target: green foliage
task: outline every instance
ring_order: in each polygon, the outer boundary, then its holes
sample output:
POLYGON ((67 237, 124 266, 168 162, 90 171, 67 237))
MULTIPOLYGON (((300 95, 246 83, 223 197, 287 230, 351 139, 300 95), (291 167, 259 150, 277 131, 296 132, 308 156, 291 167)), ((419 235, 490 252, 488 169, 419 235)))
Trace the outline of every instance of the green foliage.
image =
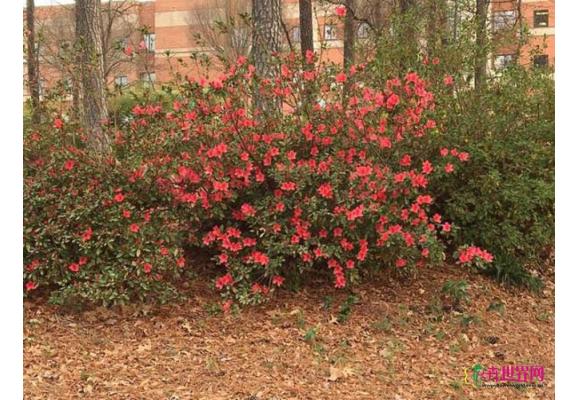
MULTIPOLYGON (((480 246, 493 254, 493 263, 483 266, 482 270, 503 282, 524 285, 537 290, 542 283, 528 271, 530 266, 542 266, 554 245, 554 135, 555 128, 554 109, 554 81, 550 69, 530 69, 514 64, 500 71, 491 71, 487 79, 487 85, 477 93, 473 87, 473 63, 477 50, 474 40, 474 10, 459 1, 462 18, 452 33, 448 30, 432 31, 424 51, 409 52, 408 38, 397 33, 405 29, 402 20, 422 28, 428 27, 432 15, 418 8, 402 16, 396 16, 392 31, 376 40, 376 58, 370 61, 366 71, 375 79, 384 80, 386 76, 414 71, 427 78, 438 104, 433 117, 438 123, 438 131, 430 137, 430 143, 422 148, 426 158, 432 157, 443 148, 451 149, 457 147, 469 153, 469 161, 461 171, 456 171, 442 183, 440 175, 433 178, 434 190, 437 200, 435 209, 455 223, 452 243, 456 248, 466 243, 480 246)), ((520 42, 514 43, 509 35, 496 35, 488 43, 490 54, 507 40, 514 44, 523 45, 527 35, 520 36, 520 42)))
MULTIPOLYGON (((74 132, 48 126, 28 133, 25 138, 24 205, 24 276, 27 292, 39 287, 49 290, 51 302, 66 305, 101 304, 106 305, 127 303, 134 300, 165 302, 177 296, 173 283, 179 278, 185 262, 180 242, 179 225, 167 208, 161 206, 163 195, 150 188, 156 178, 154 170, 145 171, 140 164, 146 145, 138 153, 117 151, 114 164, 110 159, 93 158, 87 150, 83 136, 74 132)), ((137 147, 149 141, 144 141, 132 144, 137 147)))
POLYGON ((337 319, 339 323, 345 323, 348 319, 352 311, 352 307, 359 301, 357 296, 351 294, 347 298, 341 305, 339 311, 339 313, 337 319))
POLYGON ((468 289, 468 285, 466 281, 462 280, 456 281, 449 280, 444 283, 442 289, 442 293, 446 294, 452 298, 455 306, 459 306, 459 304, 468 300, 468 295, 467 293, 468 289))

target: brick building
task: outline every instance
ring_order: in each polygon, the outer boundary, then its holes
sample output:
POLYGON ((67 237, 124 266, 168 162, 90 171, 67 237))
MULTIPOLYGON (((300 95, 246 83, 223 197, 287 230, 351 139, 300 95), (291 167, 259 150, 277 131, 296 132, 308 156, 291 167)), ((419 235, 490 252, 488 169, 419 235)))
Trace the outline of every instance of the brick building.
POLYGON ((555 66, 555 0, 492 0, 491 7, 491 28, 493 37, 508 37, 494 51, 492 62, 492 67, 496 70, 515 60, 524 65, 545 66, 555 66), (526 45, 518 46, 520 37, 527 37, 526 45))
MULTIPOLYGON (((106 78, 110 87, 128 85, 139 82, 145 83, 169 81, 174 73, 191 76, 214 75, 219 69, 214 67, 220 62, 214 56, 217 48, 232 56, 249 53, 251 35, 245 21, 236 21, 237 16, 245 12, 251 14, 250 5, 252 0, 169 0, 133 1, 126 0, 109 3, 127 5, 125 16, 106 24, 109 28, 108 38, 110 51, 106 78), (223 36, 208 33, 210 22, 216 19, 233 22, 228 28, 234 34, 227 40, 223 36), (205 54, 210 60, 209 68, 191 57, 192 53, 205 54)), ((507 43, 497 46, 490 58, 489 69, 498 70, 511 61, 516 60, 522 64, 555 65, 554 48, 554 0, 491 0, 489 8, 491 36, 499 43, 507 43), (519 38, 529 34, 529 43, 518 47, 519 38), (500 37, 510 39, 500 41, 500 37)), ((46 88, 68 73, 62 67, 60 53, 63 43, 71 42, 74 36, 73 5, 36 7, 37 32, 50 32, 57 37, 56 43, 45 45, 40 49, 41 80, 46 88), (51 53, 55 62, 49 62, 51 53)), ((313 34, 315 50, 321 53, 322 59, 338 63, 342 62, 342 23, 335 13, 335 6, 313 0, 313 34)), ((298 0, 282 0, 283 6, 282 15, 287 36, 284 40, 286 47, 300 47, 298 0)), ((369 27, 360 22, 355 29, 357 40, 364 40, 369 34, 369 27)))

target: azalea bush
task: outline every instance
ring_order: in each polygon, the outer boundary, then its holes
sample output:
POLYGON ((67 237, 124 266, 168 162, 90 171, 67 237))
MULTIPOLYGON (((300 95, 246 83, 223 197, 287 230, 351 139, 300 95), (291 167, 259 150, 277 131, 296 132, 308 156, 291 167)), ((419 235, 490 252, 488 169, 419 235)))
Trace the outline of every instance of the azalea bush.
MULTIPOLYGON (((175 291, 172 284, 185 266, 182 248, 177 246, 178 227, 170 212, 148 187, 151 182, 141 179, 145 170, 130 167, 140 156, 123 157, 122 161, 110 159, 92 158, 86 147, 86 137, 76 132, 67 132, 61 119, 56 118, 54 125, 43 131, 32 131, 25 139, 24 218, 24 269, 25 289, 27 293, 43 289, 48 290, 52 301, 61 304, 78 304, 91 303, 112 304, 152 298, 162 301, 175 297, 175 291)), ((115 150, 122 152, 122 144, 118 139, 115 150)))
MULTIPOLYGON (((448 176, 433 176, 431 188, 435 203, 432 209, 453 221, 456 225, 449 243, 457 255, 462 245, 475 243, 494 254, 494 262, 482 265, 477 269, 503 282, 537 288, 541 285, 536 275, 542 274, 553 253, 554 241, 555 161, 554 154, 555 114, 554 81, 551 68, 533 68, 532 57, 537 51, 530 42, 530 59, 520 59, 505 68, 488 71, 484 86, 477 91, 474 87, 473 65, 476 52, 481 50, 473 39, 473 15, 460 23, 452 33, 445 29, 430 32, 430 42, 420 51, 412 47, 404 33, 408 26, 428 26, 432 14, 417 11, 401 19, 394 16, 393 32, 376 38, 372 41, 374 54, 367 67, 369 78, 386 82, 388 77, 414 71, 420 74, 428 84, 428 90, 434 94, 436 104, 432 118, 437 121, 437 127, 426 139, 416 153, 425 158, 437 157, 442 148, 460 148, 470 155, 468 162, 448 176)), ((489 55, 500 52, 505 44, 495 37, 486 44, 489 55)), ((525 35, 517 39, 524 43, 528 40, 525 35)))
MULTIPOLYGON (((443 181, 461 169, 471 156, 460 148, 441 148, 437 155, 427 158, 422 148, 437 128, 434 97, 424 79, 412 72, 385 81, 370 79, 364 65, 355 65, 346 72, 323 64, 315 69, 315 54, 307 54, 308 69, 293 55, 278 59, 279 74, 273 80, 256 77, 254 68, 244 57, 215 80, 191 79, 180 83, 170 108, 153 103, 135 105, 130 123, 122 129, 110 129, 113 153, 101 159, 91 159, 82 134, 58 120, 45 134, 36 133, 27 138, 27 165, 25 197, 25 280, 28 291, 46 286, 58 298, 112 302, 151 297, 166 298, 184 269, 183 247, 198 249, 212 255, 217 277, 213 285, 224 294, 226 311, 234 299, 245 305, 263 300, 272 290, 314 270, 327 275, 333 286, 340 289, 358 280, 367 270, 391 268, 404 273, 436 264, 444 259, 444 240, 456 227, 436 211, 430 183, 435 179, 443 181), (251 103, 259 95, 260 103, 251 103)), ((494 256, 478 248, 475 257, 459 257, 460 264, 490 263, 494 256)))

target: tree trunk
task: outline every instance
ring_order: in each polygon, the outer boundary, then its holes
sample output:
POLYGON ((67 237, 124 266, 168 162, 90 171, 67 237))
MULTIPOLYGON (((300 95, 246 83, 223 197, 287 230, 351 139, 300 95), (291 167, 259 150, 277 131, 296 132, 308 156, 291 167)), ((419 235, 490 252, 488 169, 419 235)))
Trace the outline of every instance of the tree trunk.
POLYGON ((345 0, 346 11, 346 15, 344 24, 343 51, 343 64, 345 71, 353 64, 354 60, 355 31, 354 10, 354 0, 345 0))
POLYGON ((448 11, 448 7, 447 0, 429 0, 427 7, 428 16, 427 43, 427 52, 430 58, 437 55, 439 51, 448 41, 448 32, 449 32, 447 19, 448 11))
POLYGON ((474 71, 475 90, 478 92, 485 88, 486 82, 486 69, 488 52, 487 45, 487 13, 489 0, 476 0, 476 49, 474 71))
POLYGON ((399 64, 400 73, 403 73, 414 65, 417 55, 419 52, 419 35, 416 16, 417 5, 416 0, 399 0, 399 11, 401 18, 399 22, 398 33, 397 39, 404 49, 399 64))
POLYGON ((110 139, 102 128, 101 124, 107 120, 106 96, 104 80, 104 67, 102 51, 101 20, 100 0, 77 0, 75 14, 77 39, 80 51, 81 89, 82 120, 83 126, 88 137, 91 150, 98 154, 103 155, 110 153, 111 149, 110 139))
POLYGON ((312 5, 312 0, 299 0, 299 10, 300 30, 301 52, 304 59, 308 50, 312 51, 314 50, 313 37, 312 5))
MULTIPOLYGON (((272 54, 280 51, 281 25, 281 0, 252 0, 252 16, 253 24, 252 41, 251 58, 256 68, 256 73, 258 77, 266 79, 273 79, 277 73, 277 66, 272 61, 272 54)), ((265 102, 258 88, 256 88, 255 95, 255 104, 257 108, 263 112, 269 112, 277 109, 277 104, 265 102)))
POLYGON ((35 6, 34 0, 27 0, 26 15, 26 23, 28 32, 27 41, 27 62, 28 84, 31 101, 32 113, 32 122, 36 124, 40 122, 40 97, 38 61, 36 45, 34 20, 35 6))

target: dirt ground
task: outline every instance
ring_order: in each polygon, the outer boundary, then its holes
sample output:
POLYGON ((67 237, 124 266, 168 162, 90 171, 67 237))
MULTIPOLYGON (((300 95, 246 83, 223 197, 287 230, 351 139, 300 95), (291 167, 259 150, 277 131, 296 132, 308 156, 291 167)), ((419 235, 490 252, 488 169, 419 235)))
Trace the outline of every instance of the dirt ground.
POLYGON ((145 399, 149 400, 230 399, 252 400, 297 399, 390 399, 394 400, 451 399, 554 399, 554 283, 550 278, 538 295, 525 290, 504 288, 488 278, 468 273, 456 266, 427 269, 415 279, 407 282, 388 278, 359 286, 350 293, 323 287, 299 292, 279 291, 269 303, 224 316, 216 311, 218 297, 202 283, 196 284, 187 303, 160 307, 140 306, 112 310, 100 309, 73 314, 39 303, 25 302, 24 359, 24 387, 26 399, 145 399), (475 388, 470 374, 465 382, 465 370, 478 363, 484 366, 539 365, 544 367, 544 386, 527 388, 475 388), (450 307, 447 300, 438 301, 443 284, 449 279, 469 281, 469 302, 459 311, 450 307), (344 304, 349 296, 358 301, 349 307, 344 304))

